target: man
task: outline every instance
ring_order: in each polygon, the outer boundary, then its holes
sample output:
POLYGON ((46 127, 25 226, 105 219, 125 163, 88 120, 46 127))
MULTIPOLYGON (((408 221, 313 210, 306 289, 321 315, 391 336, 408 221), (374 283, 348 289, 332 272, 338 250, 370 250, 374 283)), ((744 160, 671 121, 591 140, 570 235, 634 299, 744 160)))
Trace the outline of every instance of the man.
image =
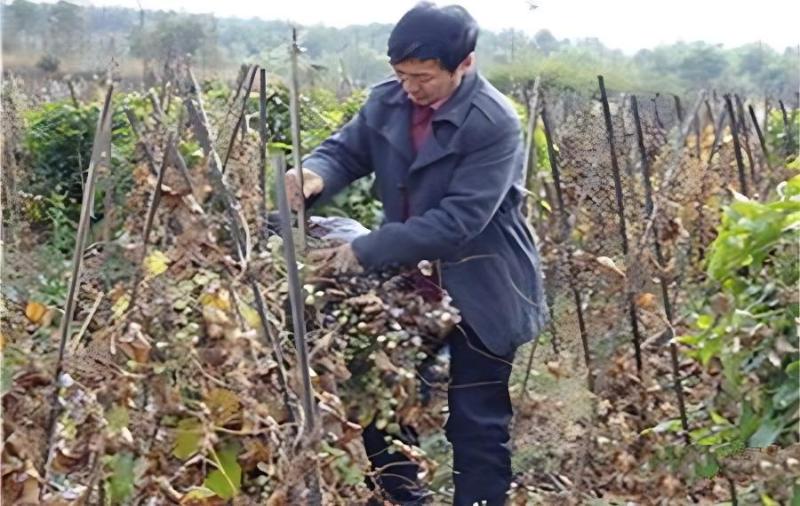
MULTIPOLYGON (((359 177, 375 172, 377 192, 384 206, 385 220, 380 228, 332 251, 330 258, 338 270, 356 272, 395 265, 415 266, 423 259, 437 264, 442 283, 462 313, 463 323, 448 337, 451 359, 447 437, 454 449, 455 505, 503 505, 511 479, 509 424, 513 414, 507 386, 516 347, 536 337, 547 319, 537 252, 521 211, 523 167, 519 120, 508 101, 474 69, 478 26, 472 17, 460 6, 439 7, 423 2, 405 14, 393 30, 388 41, 388 56, 397 78, 376 85, 357 116, 303 161, 303 197, 325 201, 359 177)), ((416 465, 386 451, 383 434, 372 425, 364 430, 365 447, 380 475, 378 483, 390 500, 402 504, 421 504, 421 491, 416 488, 416 465)), ((287 172, 287 189, 294 208, 303 204, 297 170, 287 172)))

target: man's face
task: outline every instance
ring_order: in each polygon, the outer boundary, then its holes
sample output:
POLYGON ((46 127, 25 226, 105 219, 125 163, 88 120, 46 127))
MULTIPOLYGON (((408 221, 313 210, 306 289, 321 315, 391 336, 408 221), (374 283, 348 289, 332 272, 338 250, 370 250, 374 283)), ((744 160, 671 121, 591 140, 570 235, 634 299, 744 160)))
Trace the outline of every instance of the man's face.
POLYGON ((434 59, 425 60, 409 59, 393 65, 396 76, 401 82, 405 91, 412 102, 421 106, 427 106, 449 96, 460 84, 464 74, 472 65, 474 57, 471 53, 452 73, 441 66, 439 61, 434 59))

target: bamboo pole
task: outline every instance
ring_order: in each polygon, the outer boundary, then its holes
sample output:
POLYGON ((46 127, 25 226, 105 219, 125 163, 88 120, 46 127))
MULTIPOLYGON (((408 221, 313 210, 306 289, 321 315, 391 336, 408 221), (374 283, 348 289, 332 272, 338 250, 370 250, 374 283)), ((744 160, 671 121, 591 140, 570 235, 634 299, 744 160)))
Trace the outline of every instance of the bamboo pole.
POLYGON ((72 270, 63 314, 60 326, 60 336, 58 354, 53 377, 54 391, 48 419, 47 436, 44 457, 44 467, 41 474, 46 479, 53 456, 53 445, 56 434, 57 421, 62 409, 59 397, 61 375, 63 370, 63 362, 66 344, 71 333, 72 319, 75 311, 81 275, 82 261, 88 234, 96 181, 99 167, 109 165, 111 155, 111 100, 114 86, 110 84, 108 88, 95 131, 93 146, 83 193, 75 246, 72 259, 72 270))

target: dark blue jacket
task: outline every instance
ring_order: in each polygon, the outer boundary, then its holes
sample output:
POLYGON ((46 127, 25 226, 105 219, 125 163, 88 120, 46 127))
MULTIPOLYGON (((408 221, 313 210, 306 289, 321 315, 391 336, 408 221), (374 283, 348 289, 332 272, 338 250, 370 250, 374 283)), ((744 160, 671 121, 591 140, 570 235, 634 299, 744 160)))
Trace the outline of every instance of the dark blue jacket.
POLYGON ((414 157, 410 133, 411 104, 397 79, 377 84, 357 116, 313 152, 302 165, 323 177, 324 190, 318 201, 324 202, 355 180, 375 171, 377 193, 384 206, 385 221, 380 228, 353 241, 354 253, 367 270, 395 264, 413 266, 422 260, 440 260, 443 284, 466 321, 491 351, 502 356, 538 336, 548 317, 543 291, 540 261, 531 235, 521 211, 523 174, 521 133, 518 117, 507 99, 478 73, 467 74, 458 89, 433 116, 432 133, 414 157), (403 222, 406 204, 411 217, 403 222))

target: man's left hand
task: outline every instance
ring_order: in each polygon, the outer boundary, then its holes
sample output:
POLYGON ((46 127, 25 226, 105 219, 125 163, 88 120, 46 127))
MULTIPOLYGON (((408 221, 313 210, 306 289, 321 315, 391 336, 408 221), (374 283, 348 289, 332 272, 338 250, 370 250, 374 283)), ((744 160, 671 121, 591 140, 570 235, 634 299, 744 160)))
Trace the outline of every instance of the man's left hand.
POLYGON ((313 251, 309 253, 309 261, 315 264, 321 264, 322 270, 331 272, 335 274, 356 273, 362 273, 363 269, 354 253, 351 244, 347 243, 340 246, 313 251))

